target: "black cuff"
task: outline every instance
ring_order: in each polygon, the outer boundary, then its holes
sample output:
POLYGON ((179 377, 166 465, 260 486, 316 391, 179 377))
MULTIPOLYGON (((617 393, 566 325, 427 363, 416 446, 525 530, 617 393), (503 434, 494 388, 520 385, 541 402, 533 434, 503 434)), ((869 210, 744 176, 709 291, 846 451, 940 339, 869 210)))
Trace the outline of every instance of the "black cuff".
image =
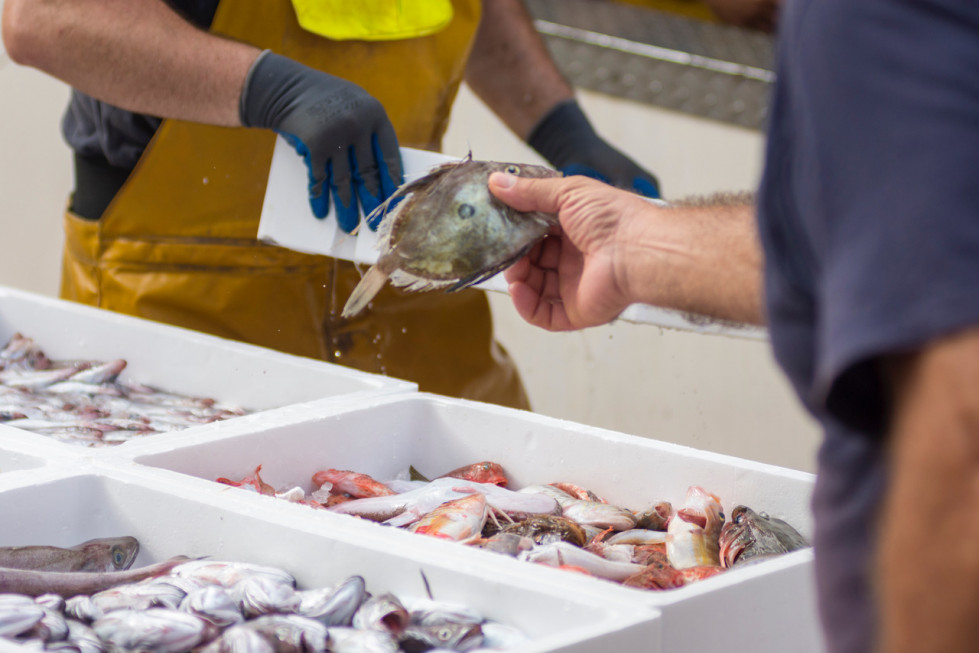
POLYGON ((599 140, 597 134, 575 99, 571 99, 557 104, 533 129, 527 139, 527 143, 552 164, 556 168, 561 169, 573 156, 573 151, 586 145, 587 140, 599 140))

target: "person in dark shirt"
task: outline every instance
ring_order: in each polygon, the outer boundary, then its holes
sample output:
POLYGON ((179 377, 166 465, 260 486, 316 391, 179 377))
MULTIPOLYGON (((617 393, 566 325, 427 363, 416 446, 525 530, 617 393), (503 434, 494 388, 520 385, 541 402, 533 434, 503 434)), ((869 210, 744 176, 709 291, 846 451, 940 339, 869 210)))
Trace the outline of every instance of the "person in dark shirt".
POLYGON ((334 219, 347 233, 357 228, 359 217, 384 201, 402 181, 399 145, 438 150, 458 87, 463 77, 509 127, 558 168, 579 170, 646 195, 658 195, 657 180, 597 135, 575 100, 572 87, 557 71, 520 0, 438 0, 410 3, 358 3, 347 0, 173 0, 77 0, 67 3, 44 0, 6 0, 3 13, 3 38, 12 60, 41 69, 69 83, 75 89, 62 128, 75 153, 76 185, 66 219, 61 297, 214 334, 415 381, 423 390, 521 407, 528 406, 515 366, 493 337, 488 303, 482 291, 421 295, 386 288, 367 313, 347 321, 339 311, 361 276, 353 264, 262 244, 255 239, 276 132, 289 141, 308 166, 310 207, 317 218, 334 219))
POLYGON ((518 209, 558 213, 562 230, 506 272, 516 310, 529 322, 551 330, 578 329, 611 321, 630 303, 643 302, 723 319, 768 325, 776 357, 800 397, 824 428, 813 501, 816 578, 826 643, 833 653, 968 652, 979 650, 979 548, 979 242, 979 6, 954 0, 787 0, 779 27, 777 78, 770 113, 764 174, 757 201, 723 198, 659 207, 584 179, 526 180, 501 175, 490 178, 491 192, 518 209))

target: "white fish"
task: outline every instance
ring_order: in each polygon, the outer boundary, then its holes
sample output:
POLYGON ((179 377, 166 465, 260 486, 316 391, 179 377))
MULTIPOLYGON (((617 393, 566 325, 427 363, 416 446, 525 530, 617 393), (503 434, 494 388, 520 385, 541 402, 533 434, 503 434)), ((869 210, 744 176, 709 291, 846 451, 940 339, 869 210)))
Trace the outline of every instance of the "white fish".
POLYGON ((566 566, 580 567, 594 576, 620 582, 644 569, 644 566, 628 562, 618 562, 612 561, 563 541, 559 541, 536 547, 530 551, 520 554, 519 559, 555 567, 566 566))
POLYGON ((100 638, 119 650, 136 651, 153 651, 157 653, 180 653, 188 651, 201 642, 205 629, 204 622, 189 614, 175 610, 160 608, 154 608, 147 610, 117 610, 107 614, 95 621, 92 627, 100 638))
POLYGON ((697 566, 716 566, 721 564, 719 554, 719 536, 725 520, 720 500, 699 486, 690 486, 687 492, 684 504, 670 521, 668 528, 669 539, 666 544, 666 552, 671 565, 677 569, 684 569, 697 566))

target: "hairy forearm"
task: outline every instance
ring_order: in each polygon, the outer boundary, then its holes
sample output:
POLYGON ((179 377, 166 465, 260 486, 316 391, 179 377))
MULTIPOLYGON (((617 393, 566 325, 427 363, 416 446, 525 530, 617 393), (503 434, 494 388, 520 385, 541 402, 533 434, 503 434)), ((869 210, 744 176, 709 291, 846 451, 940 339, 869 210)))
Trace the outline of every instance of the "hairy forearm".
POLYGON ((466 71, 466 82, 478 97, 493 110, 516 135, 525 140, 533 128, 556 103, 574 97, 573 89, 558 70, 520 0, 484 0, 483 14, 466 71))
POLYGON ((894 407, 890 436, 890 481, 881 519, 876 576, 881 618, 881 653, 929 650, 952 652, 979 650, 979 623, 974 614, 979 601, 979 387, 979 330, 973 329, 931 344, 924 351, 887 366, 894 381, 894 407))
POLYGON ((3 34, 6 47, 13 60, 39 69, 98 99, 131 111, 164 117, 231 126, 239 125, 238 102, 244 79, 259 50, 251 46, 212 35, 191 25, 161 0, 6 0, 3 15, 3 34))
POLYGON ((628 220, 619 239, 624 255, 615 257, 625 267, 616 274, 629 297, 634 301, 698 314, 721 320, 753 324, 764 324, 762 273, 763 257, 757 234, 754 205, 748 196, 719 196, 700 200, 676 203, 669 208, 652 210, 649 219, 628 220))

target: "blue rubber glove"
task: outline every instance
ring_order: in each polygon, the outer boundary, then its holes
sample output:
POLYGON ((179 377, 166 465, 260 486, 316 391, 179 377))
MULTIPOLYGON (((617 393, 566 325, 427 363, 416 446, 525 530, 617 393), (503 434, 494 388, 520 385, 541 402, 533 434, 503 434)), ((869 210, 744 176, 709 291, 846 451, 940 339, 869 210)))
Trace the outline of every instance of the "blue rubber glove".
POLYGON ((239 105, 241 123, 246 126, 271 129, 283 135, 304 159, 309 173, 309 199, 314 215, 319 218, 327 217, 329 209, 329 197, 332 192, 338 225, 349 234, 359 223, 358 203, 366 215, 392 194, 403 181, 402 165, 396 134, 383 106, 377 100, 356 84, 305 66, 285 57, 266 51, 256 59, 246 78, 239 105))
POLYGON ((660 198, 659 183, 655 176, 645 170, 601 138, 595 131, 575 100, 572 99, 558 104, 536 125, 526 142, 559 170, 567 175, 583 175, 653 198, 660 198))

